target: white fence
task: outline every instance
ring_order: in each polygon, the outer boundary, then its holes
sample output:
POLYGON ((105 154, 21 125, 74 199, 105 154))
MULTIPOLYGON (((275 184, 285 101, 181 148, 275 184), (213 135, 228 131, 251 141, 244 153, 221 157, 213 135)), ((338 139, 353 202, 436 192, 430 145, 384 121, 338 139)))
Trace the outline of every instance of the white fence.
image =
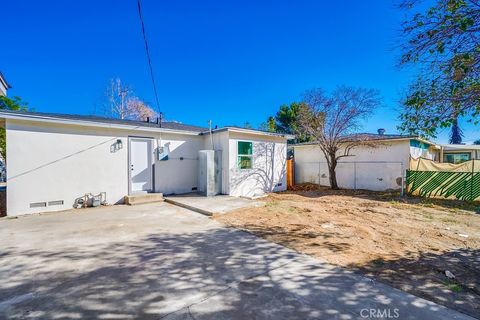
MULTIPOLYGON (((402 186, 404 186, 406 168, 402 162, 378 161, 353 161, 351 162, 339 162, 336 169, 337 182, 340 188, 347 189, 363 189, 376 191, 397 190, 403 190, 402 186)), ((295 162, 295 184, 306 183, 313 183, 325 186, 329 186, 329 174, 328 167, 326 162, 295 162)))

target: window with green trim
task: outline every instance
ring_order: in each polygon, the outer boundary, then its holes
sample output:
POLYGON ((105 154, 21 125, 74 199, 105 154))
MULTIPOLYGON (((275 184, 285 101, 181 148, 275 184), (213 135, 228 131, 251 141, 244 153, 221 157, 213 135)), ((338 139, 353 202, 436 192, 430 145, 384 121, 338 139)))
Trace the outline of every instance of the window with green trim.
POLYGON ((237 146, 237 165, 239 169, 251 169, 253 166, 253 162, 252 158, 253 152, 253 146, 252 142, 238 141, 237 146))

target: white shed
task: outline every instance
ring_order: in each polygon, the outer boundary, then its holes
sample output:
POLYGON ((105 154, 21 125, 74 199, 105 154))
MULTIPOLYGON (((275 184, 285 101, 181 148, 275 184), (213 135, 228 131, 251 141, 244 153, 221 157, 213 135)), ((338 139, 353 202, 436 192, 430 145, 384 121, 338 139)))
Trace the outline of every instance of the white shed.
MULTIPOLYGON (((349 189, 362 189, 378 191, 393 189, 401 189, 402 181, 408 168, 410 156, 416 158, 421 157, 438 161, 440 151, 440 147, 416 136, 389 134, 378 134, 362 133, 362 139, 367 139, 375 141, 376 147, 360 146, 355 148, 350 152, 351 156, 341 158, 336 168, 337 181, 340 188, 349 189)), ((329 173, 325 157, 317 144, 311 142, 293 145, 295 161, 295 183, 314 183, 329 187, 329 173)))
POLYGON ((243 128, 227 127, 210 131, 205 128, 173 122, 156 123, 113 119, 89 116, 6 111, 1 110, 0 117, 6 130, 7 146, 7 215, 18 215, 39 212, 63 210, 72 208, 76 199, 87 193, 98 194, 105 191, 108 204, 124 203, 124 196, 139 193, 181 194, 198 190, 199 152, 206 149, 221 151, 221 190, 223 194, 251 197, 260 196, 268 192, 286 190, 286 170, 287 136, 243 128))

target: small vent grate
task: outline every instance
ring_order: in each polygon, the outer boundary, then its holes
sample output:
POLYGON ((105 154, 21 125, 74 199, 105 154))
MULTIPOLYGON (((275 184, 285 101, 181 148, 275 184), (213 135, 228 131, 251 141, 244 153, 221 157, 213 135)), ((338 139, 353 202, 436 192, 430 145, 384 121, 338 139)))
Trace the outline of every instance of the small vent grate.
POLYGON ((35 203, 30 203, 30 208, 34 208, 45 207, 47 206, 47 203, 45 202, 39 202, 35 203))
POLYGON ((279 183, 275 186, 280 187, 284 184, 280 183, 279 183))
POLYGON ((63 205, 64 203, 64 201, 62 200, 59 200, 55 201, 49 201, 48 204, 50 206, 63 205))

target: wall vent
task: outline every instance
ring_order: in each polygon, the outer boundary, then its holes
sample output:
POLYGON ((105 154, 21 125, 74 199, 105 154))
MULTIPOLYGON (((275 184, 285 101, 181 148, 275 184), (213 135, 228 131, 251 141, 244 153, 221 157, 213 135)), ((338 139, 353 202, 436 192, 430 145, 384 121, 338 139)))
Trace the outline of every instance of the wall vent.
POLYGON ((50 206, 63 205, 64 203, 64 201, 62 200, 58 200, 56 201, 50 201, 48 202, 48 206, 50 206))
POLYGON ((192 191, 197 191, 199 189, 196 187, 192 187, 192 191))
POLYGON ((280 183, 279 183, 275 186, 280 187, 284 184, 280 183))
POLYGON ((30 208, 34 208, 45 207, 47 206, 47 203, 45 202, 39 202, 35 203, 30 203, 30 208))

